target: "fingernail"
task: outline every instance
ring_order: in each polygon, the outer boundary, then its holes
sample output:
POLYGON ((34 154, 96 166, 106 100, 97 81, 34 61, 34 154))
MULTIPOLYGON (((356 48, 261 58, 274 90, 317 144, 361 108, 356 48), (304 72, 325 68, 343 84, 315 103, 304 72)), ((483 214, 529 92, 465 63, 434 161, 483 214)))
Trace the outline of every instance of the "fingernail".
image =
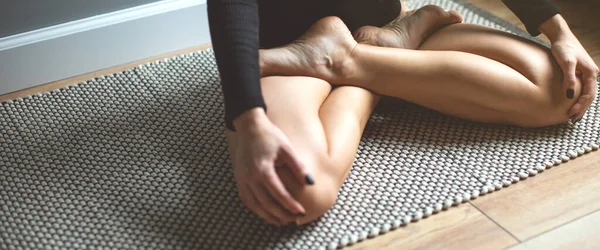
POLYGON ((303 213, 299 213, 298 216, 301 217, 305 217, 305 214, 303 213))
POLYGON ((574 95, 574 90, 572 89, 567 89, 566 95, 568 97, 566 98, 573 99, 574 95))
POLYGON ((580 118, 576 120, 572 123, 575 124, 581 120, 583 118, 580 118))
POLYGON ((314 183, 313 177, 309 174, 308 173, 305 177, 305 182, 309 185, 313 185, 314 183))

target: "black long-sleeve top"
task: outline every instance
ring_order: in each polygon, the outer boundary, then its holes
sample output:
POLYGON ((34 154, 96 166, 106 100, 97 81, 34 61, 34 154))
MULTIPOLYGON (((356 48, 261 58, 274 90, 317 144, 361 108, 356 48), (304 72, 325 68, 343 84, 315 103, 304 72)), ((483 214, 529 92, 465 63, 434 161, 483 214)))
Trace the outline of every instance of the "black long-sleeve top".
MULTIPOLYGON (((397 0, 207 0, 209 24, 213 48, 220 73, 222 88, 224 94, 226 111, 225 115, 226 125, 228 129, 235 131, 232 121, 242 113, 256 107, 267 108, 261 93, 258 56, 259 47, 273 47, 283 45, 292 41, 309 28, 311 24, 323 17, 330 15, 340 16, 348 25, 351 30, 362 24, 377 25, 381 26, 390 21, 399 13, 400 7, 397 0)), ((559 12, 549 0, 502 0, 506 6, 514 12, 525 25, 529 33, 533 36, 539 35, 538 26, 559 12)))

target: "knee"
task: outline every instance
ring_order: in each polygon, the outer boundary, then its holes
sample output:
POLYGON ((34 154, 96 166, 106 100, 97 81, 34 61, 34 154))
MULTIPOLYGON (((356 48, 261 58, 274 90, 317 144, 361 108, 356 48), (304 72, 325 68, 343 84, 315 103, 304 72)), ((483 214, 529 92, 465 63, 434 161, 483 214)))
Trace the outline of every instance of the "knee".
POLYGON ((339 188, 335 185, 333 181, 329 180, 328 181, 328 177, 322 178, 312 186, 308 187, 300 193, 297 197, 306 210, 306 216, 300 219, 300 224, 305 224, 310 222, 319 218, 332 208, 336 201, 339 188))
POLYGON ((568 99, 565 92, 562 87, 562 81, 556 81, 550 84, 540 86, 538 95, 534 98, 529 99, 528 104, 523 107, 521 117, 517 125, 524 127, 529 127, 533 128, 538 127, 542 127, 556 125, 565 123, 570 120, 569 111, 577 101, 577 97, 580 96, 582 89, 582 83, 578 84, 575 88, 575 97, 572 99, 568 99))
POLYGON ((314 185, 307 185, 292 181, 292 172, 284 168, 278 170, 279 175, 294 198, 301 203, 306 212, 304 217, 299 220, 300 224, 305 224, 317 219, 323 215, 332 208, 336 201, 338 192, 341 187, 344 176, 334 175, 328 170, 339 169, 329 164, 322 164, 318 165, 313 165, 311 173, 314 179, 314 185))
POLYGON ((542 116, 535 114, 531 113, 530 115, 525 116, 515 123, 516 126, 527 128, 538 128, 556 125, 560 124, 565 123, 570 119, 564 115, 564 117, 556 115, 552 115, 542 116))
POLYGON ((530 128, 537 128, 556 125, 565 123, 569 120, 568 111, 568 106, 561 103, 539 102, 534 102, 530 104, 525 106, 516 120, 514 124, 521 127, 530 128))

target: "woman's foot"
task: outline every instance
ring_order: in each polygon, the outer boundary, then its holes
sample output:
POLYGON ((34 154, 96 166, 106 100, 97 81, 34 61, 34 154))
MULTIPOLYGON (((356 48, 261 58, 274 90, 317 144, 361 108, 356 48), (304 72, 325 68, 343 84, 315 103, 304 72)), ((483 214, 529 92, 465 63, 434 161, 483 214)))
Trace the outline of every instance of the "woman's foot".
POLYGON ((314 24, 299 38, 290 44, 277 48, 260 50, 260 58, 261 76, 278 75, 309 76, 324 79, 324 80, 331 79, 343 66, 346 59, 357 44, 348 28, 340 18, 331 16, 323 18, 314 24))
POLYGON ((436 30, 448 25, 462 22, 463 18, 457 11, 447 11, 438 6, 432 5, 428 5, 416 10, 403 11, 398 18, 381 28, 370 26, 365 26, 358 29, 354 34, 354 36, 357 42, 382 47, 389 47, 411 49, 417 49, 424 40, 427 37, 436 30))

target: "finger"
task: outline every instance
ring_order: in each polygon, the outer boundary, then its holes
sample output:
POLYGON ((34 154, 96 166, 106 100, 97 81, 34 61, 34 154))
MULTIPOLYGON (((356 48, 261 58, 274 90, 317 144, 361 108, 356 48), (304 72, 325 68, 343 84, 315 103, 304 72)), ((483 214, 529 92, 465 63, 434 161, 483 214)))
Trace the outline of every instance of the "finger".
POLYGON ((245 201, 244 203, 247 207, 261 218, 267 222, 267 223, 275 225, 280 225, 280 223, 278 219, 266 211, 263 210, 256 198, 252 192, 249 186, 246 186, 246 188, 243 188, 239 190, 239 191, 241 195, 245 201))
POLYGON ((571 117, 571 120, 573 124, 575 124, 579 122, 583 117, 587 111, 585 111, 584 110, 583 115, 580 115, 571 117))
POLYGON ((309 173, 307 168, 303 161, 300 158, 296 151, 295 151, 290 144, 286 144, 282 146, 281 155, 287 166, 295 176, 296 176, 300 183, 305 183, 309 185, 314 185, 315 179, 314 181, 313 175, 309 173))
POLYGON ((582 92, 576 103, 569 109, 568 115, 576 120, 582 117, 587 110, 591 105, 595 97, 597 88, 597 75, 594 70, 589 70, 584 73, 583 78, 584 86, 583 84, 582 92))
POLYGON ((574 97, 574 91, 575 87, 578 82, 576 75, 576 61, 573 59, 566 59, 560 63, 560 66, 563 71, 564 76, 563 83, 563 89, 565 92, 566 97, 569 99, 573 99, 574 97))
POLYGON ((569 114, 572 120, 577 120, 582 117, 590 106, 593 101, 594 96, 591 94, 587 94, 579 97, 577 103, 575 103, 569 112, 569 114))
POLYGON ((245 188, 241 188, 241 186, 238 181, 236 187, 237 185, 238 197, 241 202, 242 202, 245 207, 250 208, 250 207, 247 201, 247 196, 248 196, 245 188))
POLYGON ((570 116, 571 121, 574 121, 578 119, 580 114, 584 107, 583 102, 585 102, 585 98, 581 97, 580 97, 576 103, 571 107, 568 113, 569 118, 570 116))
POLYGON ((268 213, 275 217, 279 221, 282 226, 288 223, 296 220, 295 216, 294 216, 287 212, 279 205, 275 201, 268 193, 267 189, 261 184, 257 183, 257 184, 251 186, 252 191, 261 208, 268 213))
POLYGON ((272 173, 267 179, 265 183, 265 187, 269 192, 272 197, 282 206, 287 209, 290 213, 298 216, 303 217, 305 213, 305 211, 303 207, 297 200, 293 198, 285 187, 276 173, 272 173))

